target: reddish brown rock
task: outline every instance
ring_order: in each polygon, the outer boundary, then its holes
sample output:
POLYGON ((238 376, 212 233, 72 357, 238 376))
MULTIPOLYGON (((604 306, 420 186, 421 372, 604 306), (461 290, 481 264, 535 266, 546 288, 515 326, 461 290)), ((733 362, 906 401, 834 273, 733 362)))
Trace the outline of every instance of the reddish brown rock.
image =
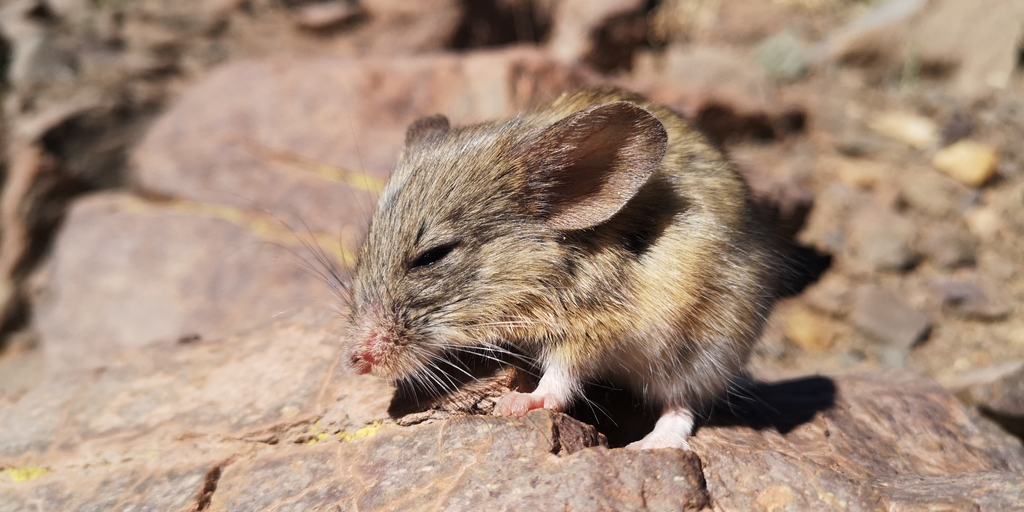
POLYGON ((333 329, 323 329, 323 320, 314 316, 223 341, 164 345, 124 351, 104 372, 77 373, 0 404, 0 465, 6 468, 40 468, 29 481, 0 480, 0 511, 40 502, 55 510, 136 506, 140 508, 234 510, 353 508, 368 510, 501 507, 523 509, 699 510, 711 505, 729 510, 785 508, 867 510, 944 504, 1001 509, 1020 502, 1024 453, 1017 442, 987 429, 936 383, 915 377, 829 378, 816 377, 756 385, 745 392, 753 399, 718 413, 691 438, 693 452, 662 450, 641 452, 605 448, 593 428, 563 415, 538 410, 522 418, 460 415, 403 428, 388 421, 384 411, 392 390, 378 380, 338 373, 333 329))
POLYGON ((458 125, 511 115, 530 105, 553 99, 561 92, 588 82, 588 73, 559 63, 537 51, 523 48, 488 53, 388 59, 313 59, 240 62, 224 67, 190 90, 153 128, 134 153, 132 177, 137 188, 147 193, 234 206, 245 209, 264 209, 291 222, 308 224, 314 231, 338 233, 344 225, 364 226, 370 204, 397 160, 408 124, 420 117, 442 112, 458 125))
POLYGON ((639 0, 561 0, 555 3, 551 33, 547 43, 548 50, 556 57, 568 62, 587 62, 602 70, 610 70, 623 67, 629 67, 634 49, 648 42, 647 3, 639 0))
POLYGON ((32 311, 50 361, 60 366, 101 367, 122 347, 192 338, 214 339, 272 322, 278 314, 289 315, 309 304, 330 312, 342 299, 332 295, 324 282, 329 276, 327 264, 344 271, 345 257, 325 241, 320 256, 305 248, 299 239, 310 234, 292 232, 271 218, 221 207, 182 202, 151 203, 125 195, 98 195, 79 201, 70 212, 54 246, 53 257, 36 280, 32 311))
POLYGON ((892 376, 883 378, 837 378, 834 402, 803 423, 794 422, 817 400, 827 399, 828 381, 811 378, 768 385, 755 396, 741 422, 762 428, 730 425, 701 429, 690 444, 701 457, 709 492, 716 505, 726 510, 827 510, 925 509, 952 501, 970 508, 1009 508, 1024 497, 1024 455, 1019 442, 987 430, 950 395, 936 383, 926 379, 892 376))
POLYGON ((487 417, 465 417, 408 428, 388 427, 368 439, 349 443, 321 443, 314 447, 285 448, 226 468, 211 504, 211 510, 269 510, 285 502, 306 510, 328 505, 361 510, 429 509, 474 510, 498 505, 506 508, 539 510, 561 508, 580 510, 699 510, 709 505, 703 486, 699 459, 692 453, 670 450, 646 453, 592 448, 561 456, 556 455, 563 440, 555 419, 559 417, 546 411, 536 411, 521 419, 487 417), (262 481, 276 482, 272 487, 263 486, 262 481))
POLYGON ((660 55, 649 54, 638 62, 634 78, 627 83, 628 87, 644 92, 657 101, 677 109, 689 118, 715 142, 732 141, 749 138, 764 140, 781 137, 803 129, 804 114, 800 106, 788 105, 781 101, 774 86, 758 68, 751 58, 726 48, 712 47, 691 48, 681 45, 673 45, 660 55))

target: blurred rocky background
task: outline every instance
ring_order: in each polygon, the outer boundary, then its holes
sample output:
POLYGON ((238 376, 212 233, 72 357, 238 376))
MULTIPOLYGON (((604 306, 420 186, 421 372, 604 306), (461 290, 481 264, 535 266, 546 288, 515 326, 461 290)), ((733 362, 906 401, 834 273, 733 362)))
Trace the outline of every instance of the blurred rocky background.
POLYGON ((644 509, 1008 509, 1024 502, 1024 139, 1024 2, 1017 0, 115 0, 0 0, 0 144, 0 511, 45 510, 470 509, 495 502, 509 508, 644 509), (711 416, 693 440, 694 452, 623 452, 614 427, 538 412, 519 420, 465 416, 451 410, 397 417, 387 384, 349 375, 337 359, 344 304, 338 295, 376 195, 394 164, 409 122, 439 112, 460 124, 502 117, 590 83, 615 83, 639 91, 682 112, 728 151, 783 236, 792 239, 799 275, 775 311, 750 366, 759 383, 737 398, 737 417, 711 416))

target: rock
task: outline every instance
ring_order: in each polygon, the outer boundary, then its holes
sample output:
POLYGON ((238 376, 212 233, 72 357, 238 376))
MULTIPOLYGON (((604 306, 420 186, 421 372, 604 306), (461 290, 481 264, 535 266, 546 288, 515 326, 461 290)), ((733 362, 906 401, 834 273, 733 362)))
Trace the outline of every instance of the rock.
POLYGON ((921 246, 928 259, 941 268, 950 269, 975 266, 976 261, 976 252, 980 242, 976 237, 962 231, 940 227, 936 227, 925 236, 921 246))
POLYGON ((48 510, 135 508, 139 509, 250 510, 356 508, 361 510, 502 508, 541 510, 566 506, 578 510, 698 510, 714 505, 729 510, 772 508, 875 510, 879 504, 896 507, 916 502, 1004 508, 1021 500, 1024 460, 1020 445, 1004 434, 988 430, 941 387, 920 377, 806 378, 749 384, 742 392, 751 399, 720 408, 691 438, 692 452, 674 450, 632 451, 605 447, 595 428, 558 413, 537 410, 522 418, 460 415, 400 427, 385 413, 392 388, 381 380, 339 372, 336 330, 314 314, 223 340, 165 344, 121 350, 102 372, 64 372, 18 398, 0 398, 0 463, 11 477, 0 480, 0 510, 18 511, 42 502, 48 510))
POLYGON ((840 181, 852 188, 872 189, 890 173, 884 164, 875 161, 862 159, 835 158, 823 163, 823 167, 833 167, 840 181))
POLYGON ((964 281, 955 281, 943 278, 937 278, 930 281, 931 289, 941 297, 941 302, 946 309, 951 311, 956 315, 966 319, 988 321, 997 320, 1005 317, 1011 312, 1009 307, 991 299, 987 293, 978 285, 964 281))
POLYGON ((970 115, 960 111, 955 111, 952 115, 943 122, 941 130, 941 145, 945 147, 968 137, 974 132, 975 124, 970 115))
MULTIPOLYGON (((321 236, 320 254, 313 253, 299 240, 309 233, 294 233, 268 217, 227 208, 185 203, 149 203, 123 194, 94 196, 80 201, 73 206, 55 243, 52 258, 39 278, 33 298, 33 315, 49 359, 55 366, 103 367, 119 347, 180 339, 192 335, 213 339, 269 323, 279 314, 289 315, 305 305, 339 304, 322 281, 331 276, 326 264, 344 270, 345 254, 334 254, 339 240, 321 236)), ((352 262, 354 247, 344 247, 348 260, 352 262)))
POLYGON ((884 65, 895 65, 902 56, 898 55, 904 42, 906 32, 915 16, 928 4, 928 0, 890 0, 881 3, 848 23, 832 31, 817 49, 818 58, 828 57, 837 60, 857 62, 869 62, 881 60, 884 65))
POLYGON ((953 502, 953 509, 989 508, 996 510, 1015 507, 1024 497, 1024 480, 1018 469, 1024 456, 1019 443, 987 430, 947 392, 931 380, 906 375, 902 378, 836 378, 835 404, 807 417, 815 402, 829 402, 827 379, 808 378, 774 384, 752 394, 754 398, 740 414, 749 419, 739 422, 722 421, 712 428, 703 427, 689 443, 701 457, 708 491, 715 505, 723 510, 909 510, 940 508, 953 502), (955 442, 944 440, 951 431, 957 432, 955 442), (790 423, 795 417, 808 418, 807 422, 790 423), (758 424, 758 431, 747 427, 758 424))
POLYGON ((805 290, 802 296, 808 306, 832 316, 844 316, 848 311, 851 287, 849 281, 840 275, 833 273, 825 274, 818 282, 813 284, 805 290))
POLYGON ((932 148, 938 144, 940 138, 938 126, 929 118, 905 112, 886 112, 876 116, 868 122, 868 127, 880 134, 898 141, 920 150, 932 148))
POLYGON ((919 256, 914 247, 917 228, 913 222, 905 217, 891 212, 881 211, 875 208, 867 207, 857 214, 851 223, 851 239, 854 253, 858 259, 878 270, 889 271, 904 271, 912 267, 917 261, 919 256))
POLYGON ((1021 37, 1024 36, 1024 4, 1016 0, 933 0, 928 9, 923 12, 910 34, 910 44, 915 48, 922 63, 934 63, 956 66, 952 85, 954 90, 962 96, 972 99, 982 97, 994 89, 1004 89, 1009 86, 1011 77, 1018 64, 1021 37))
POLYGON ((636 70, 625 86, 646 94, 654 100, 676 109, 690 119, 715 142, 735 141, 749 138, 759 140, 778 138, 803 129, 805 118, 802 108, 785 104, 777 96, 777 91, 748 55, 739 54, 733 49, 719 47, 672 45, 662 55, 651 59, 645 68, 636 70))
POLYGON ((295 15, 295 23, 300 27, 315 30, 331 29, 365 15, 365 11, 358 5, 347 1, 331 1, 311 4, 300 6, 295 15))
POLYGON ((132 181, 138 189, 148 194, 226 205, 247 210, 264 210, 282 219, 326 234, 364 228, 374 197, 395 164, 409 124, 420 117, 443 112, 457 125, 512 115, 525 107, 555 98, 562 91, 586 84, 590 75, 580 69, 562 65, 538 51, 520 48, 511 50, 413 58, 367 59, 318 58, 236 62, 221 68, 184 94, 173 108, 162 116, 132 154, 132 181))
POLYGON ((907 72, 909 64, 955 73, 952 90, 969 99, 981 97, 994 89, 1005 89, 1016 66, 1018 47, 1022 31, 1021 22, 1024 18, 1024 6, 1015 0, 891 0, 880 4, 848 24, 833 31, 817 48, 816 60, 831 59, 864 64, 892 72, 907 72))
POLYGON ((547 44, 550 53, 564 62, 586 62, 596 65, 597 69, 609 70, 628 65, 634 50, 647 41, 646 4, 640 0, 562 0, 556 3, 551 31, 547 44))
POLYGON ((271 510, 286 502, 304 510, 331 504, 363 510, 410 509, 476 510, 495 506, 539 511, 557 505, 576 510, 700 510, 709 505, 698 458, 695 453, 671 450, 643 453, 592 447, 558 457, 563 433, 551 412, 535 411, 521 419, 482 417, 461 418, 404 429, 390 428, 361 443, 323 444, 310 448, 297 446, 229 466, 224 472, 211 503, 211 510, 271 510), (266 479, 276 483, 271 487, 264 485, 266 479))
POLYGON ((971 233, 983 240, 990 241, 997 237, 1005 228, 1005 224, 999 213, 993 208, 986 206, 979 206, 966 212, 963 218, 971 233))
POLYGON ((943 217, 958 214, 968 206, 969 194, 965 188, 949 178, 930 172, 912 175, 903 181, 900 188, 900 199, 909 206, 924 213, 937 217, 943 217))
POLYGON ((977 370, 961 377, 949 385, 956 395, 967 403, 976 406, 986 416, 995 420, 1004 428, 1018 437, 1024 438, 1024 361, 1014 361, 997 366, 977 370))
POLYGON ((760 66, 769 77, 782 82, 791 82, 800 78, 807 72, 807 64, 802 42, 791 31, 783 31, 773 36, 761 43, 756 52, 757 61, 760 66))
POLYGON ((806 309, 800 308, 794 308, 785 316, 784 325, 784 331, 788 339, 805 350, 812 352, 825 352, 831 347, 837 334, 835 326, 828 320, 806 309))
POLYGON ((927 315, 910 307, 891 292, 876 285, 862 285, 854 291, 851 308, 850 319, 855 326, 870 336, 881 342, 902 350, 908 350, 925 338, 931 329, 931 320, 927 315))
POLYGON ((851 211, 858 205, 869 199, 840 183, 833 183, 820 193, 816 199, 805 226, 798 235, 797 241, 814 247, 828 253, 838 253, 847 248, 849 243, 846 226, 849 221, 851 211))
POLYGON ((72 371, 50 374, 45 383, 16 398, 0 400, 0 463, 5 467, 41 466, 57 474, 110 459, 110 464, 146 466, 177 461, 182 457, 198 453, 221 454, 223 448, 240 455, 265 444, 305 442, 316 419, 321 429, 354 430, 385 417, 393 387, 379 379, 357 377, 340 371, 338 339, 342 326, 331 325, 323 312, 315 312, 242 336, 219 340, 182 343, 172 342, 118 351, 106 360, 103 371, 72 371))
POLYGON ((981 186, 991 179, 995 174, 998 164, 998 154, 993 148, 974 142, 966 140, 962 140, 940 150, 933 158, 932 163, 935 168, 970 186, 981 186))

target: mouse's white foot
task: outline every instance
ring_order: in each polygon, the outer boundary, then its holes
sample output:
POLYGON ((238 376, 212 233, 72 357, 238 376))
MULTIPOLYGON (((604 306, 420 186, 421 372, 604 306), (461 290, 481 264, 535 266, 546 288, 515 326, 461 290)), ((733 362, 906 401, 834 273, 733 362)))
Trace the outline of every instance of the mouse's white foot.
POLYGON ((665 448, 675 448, 685 450, 691 450, 687 440, 691 433, 694 425, 693 413, 687 408, 682 406, 666 406, 652 431, 642 439, 627 445, 626 449, 643 450, 665 448))
POLYGON ((564 364, 560 364, 558 361, 550 361, 544 374, 541 378, 536 389, 530 393, 510 392, 498 400, 493 413, 496 415, 521 417, 531 410, 542 408, 561 412, 566 410, 578 388, 578 381, 564 364))
POLYGON ((556 404, 554 397, 547 396, 534 393, 528 393, 510 392, 499 399, 494 408, 494 414, 501 416, 514 416, 521 417, 531 410, 545 408, 559 411, 563 409, 556 404))

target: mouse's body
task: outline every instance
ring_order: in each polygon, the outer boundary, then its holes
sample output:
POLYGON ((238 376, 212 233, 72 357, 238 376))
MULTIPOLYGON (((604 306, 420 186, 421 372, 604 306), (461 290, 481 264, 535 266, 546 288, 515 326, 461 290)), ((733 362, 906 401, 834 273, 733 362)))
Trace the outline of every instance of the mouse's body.
POLYGON ((775 254, 755 223, 746 187, 729 162, 680 116, 637 95, 607 86, 567 93, 554 102, 510 120, 453 129, 443 117, 426 118, 411 126, 398 167, 383 190, 355 271, 348 359, 357 371, 397 380, 422 376, 445 350, 482 354, 508 344, 535 356, 544 370, 538 387, 533 393, 511 393, 498 402, 495 413, 521 415, 533 408, 566 409, 580 393, 582 383, 604 379, 629 387, 662 414, 654 430, 634 447, 684 447, 693 426, 693 411, 725 393, 733 379, 739 375, 771 305, 775 254))

